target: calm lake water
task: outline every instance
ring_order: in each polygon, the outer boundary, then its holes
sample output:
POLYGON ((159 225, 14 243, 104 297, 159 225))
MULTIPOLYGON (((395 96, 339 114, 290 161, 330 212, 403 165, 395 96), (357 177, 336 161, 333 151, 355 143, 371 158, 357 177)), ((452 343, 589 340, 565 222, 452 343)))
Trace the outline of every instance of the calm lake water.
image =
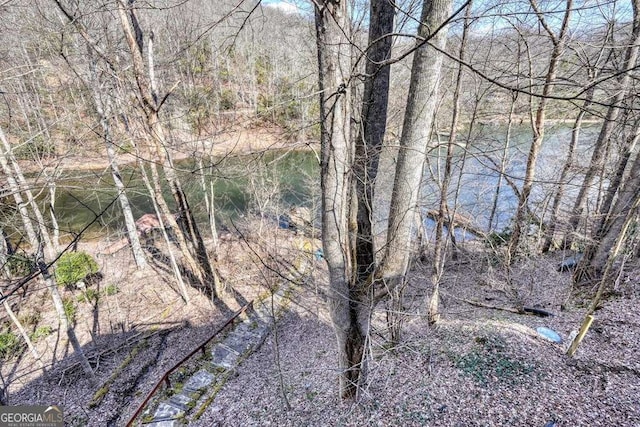
MULTIPOLYGON (((184 160, 176 163, 180 178, 192 208, 198 220, 204 223, 207 219, 204 185, 208 194, 213 190, 217 220, 223 225, 232 217, 261 211, 276 215, 293 206, 311 206, 315 197, 319 197, 319 166, 313 153, 294 151, 290 152, 271 152, 259 155, 250 155, 199 164, 196 160, 184 160)), ((89 229, 94 234, 113 233, 124 229, 119 203, 115 200, 117 193, 109 170, 99 170, 67 175, 60 181, 55 203, 60 229, 78 231, 102 213, 101 218, 89 229)), ((127 188, 127 192, 135 218, 154 211, 152 202, 137 169, 123 166, 121 172, 127 188)), ((169 189, 165 186, 165 197, 171 206, 175 206, 169 189)))
MULTIPOLYGON (((196 217, 205 224, 207 217, 202 180, 209 194, 213 186, 217 222, 223 226, 230 218, 251 213, 265 212, 270 215, 278 215, 293 206, 303 205, 317 209, 320 201, 319 166, 314 152, 292 151, 250 155, 200 164, 194 160, 177 162, 180 177, 196 217)), ((458 140, 466 145, 466 157, 462 148, 457 149, 449 197, 451 204, 455 199, 458 186, 458 212, 474 220, 479 228, 487 229, 499 174, 489 157, 500 163, 506 130, 503 126, 477 126, 468 139, 465 129, 458 134, 458 140)), ((61 231, 77 232, 100 216, 89 230, 92 236, 123 232, 124 226, 109 169, 104 170, 70 173, 59 180, 55 207, 61 231)), ((566 157, 566 151, 571 138, 571 128, 567 124, 547 128, 547 135, 537 167, 536 181, 530 203, 534 211, 540 212, 552 192, 566 157)), ((531 141, 530 127, 520 126, 514 128, 507 156, 506 173, 520 188, 531 141)), ((446 138, 442 138, 443 146, 430 152, 425 172, 423 197, 426 209, 437 209, 439 192, 436 180, 443 170, 446 138)), ((122 172, 127 188, 127 192, 136 218, 145 213, 153 212, 152 204, 137 169, 123 166, 122 172)), ((393 172, 393 159, 382 159, 379 175, 380 184, 377 190, 378 230, 384 230, 393 172)), ((500 230, 508 227, 517 205, 517 197, 503 179, 494 228, 500 230)), ((585 165, 589 158, 589 148, 595 139, 599 126, 590 126, 583 130, 577 157, 579 163, 585 165)), ((575 196, 582 178, 580 174, 574 173, 567 188, 570 197, 575 196)), ((41 194, 42 205, 48 202, 46 191, 41 194)), ((165 197, 171 205, 172 198, 167 188, 165 197)))

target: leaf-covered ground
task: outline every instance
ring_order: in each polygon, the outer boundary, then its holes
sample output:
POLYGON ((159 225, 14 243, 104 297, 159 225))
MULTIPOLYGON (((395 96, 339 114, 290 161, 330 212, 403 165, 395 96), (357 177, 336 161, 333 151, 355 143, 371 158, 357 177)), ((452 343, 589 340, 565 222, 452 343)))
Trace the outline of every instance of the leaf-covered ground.
MULTIPOLYGON (((398 347, 390 347, 386 340, 384 304, 376 308, 368 348, 371 360, 368 386, 359 403, 338 401, 335 340, 325 304, 326 268, 323 261, 313 260, 312 279, 293 293, 289 312, 277 326, 277 347, 274 334, 242 364, 236 377, 230 379, 198 421, 191 424, 201 426, 226 425, 313 425, 554 426, 640 426, 640 315, 636 309, 640 294, 638 270, 630 266, 596 315, 596 320, 573 360, 565 356, 565 344, 553 344, 536 334, 537 326, 551 327, 565 339, 582 321, 586 301, 570 290, 570 274, 557 272, 555 267, 568 253, 521 261, 507 274, 496 255, 481 246, 470 247, 457 261, 448 263, 442 287, 442 321, 435 327, 428 326, 425 316, 426 298, 430 295, 429 265, 415 264, 406 294, 404 338, 398 347), (556 316, 544 318, 475 306, 469 301, 490 306, 512 308, 520 304, 550 311, 556 316)), ((98 258, 104 277, 97 306, 79 299, 78 291, 66 291, 77 307, 76 324, 86 352, 100 355, 96 382, 92 384, 68 356, 69 348, 61 346, 45 290, 34 291, 24 303, 31 308, 37 300, 42 308, 37 325, 51 324, 54 333, 39 339, 36 344, 50 365, 54 354, 56 363, 44 376, 27 353, 2 365, 2 374, 9 387, 10 404, 62 404, 70 425, 123 425, 162 373, 200 342, 229 315, 196 291, 190 290, 191 305, 184 305, 166 267, 160 262, 150 272, 136 274, 125 250, 98 258)), ((281 229, 266 239, 253 238, 251 251, 237 234, 223 242, 219 253, 223 274, 238 294, 226 300, 231 311, 280 279, 265 267, 281 267, 266 255, 274 252, 293 262, 308 241, 281 229)), ((86 245, 87 251, 102 252, 107 243, 86 245)), ((35 310, 24 308, 20 315, 27 316, 35 310)), ((320 243, 311 240, 312 250, 320 243)))
POLYGON ((443 285, 443 320, 435 327, 429 327, 424 317, 425 297, 429 290, 427 266, 418 266, 413 272, 406 304, 408 315, 403 342, 396 349, 385 345, 383 313, 376 313, 370 350, 372 357, 369 386, 360 404, 340 402, 336 397, 336 357, 333 334, 320 293, 311 285, 297 294, 292 313, 280 324, 278 348, 280 363, 276 364, 274 340, 270 339, 262 349, 243 364, 239 376, 229 382, 197 425, 340 425, 525 426, 640 426, 640 328, 640 317, 637 309, 638 281, 633 272, 597 313, 593 328, 572 360, 564 354, 565 345, 554 344, 538 336, 534 329, 540 326, 554 328, 564 339, 579 326, 584 310, 582 303, 569 297, 570 274, 555 272, 562 254, 518 264, 511 273, 512 289, 504 281, 504 272, 476 253, 450 268, 443 285), (541 307, 557 315, 543 318, 475 307, 461 300, 481 301, 496 306, 512 307, 516 293, 525 305, 541 307), (279 375, 283 378, 284 390, 279 386, 279 375))

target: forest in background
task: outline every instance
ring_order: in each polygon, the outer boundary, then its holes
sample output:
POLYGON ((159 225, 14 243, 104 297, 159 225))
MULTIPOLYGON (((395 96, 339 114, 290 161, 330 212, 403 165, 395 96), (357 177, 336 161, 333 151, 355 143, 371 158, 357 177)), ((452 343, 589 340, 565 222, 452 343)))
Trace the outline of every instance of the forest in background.
MULTIPOLYGON (((639 123, 636 79, 640 41, 640 5, 639 1, 390 1, 352 2, 323 1, 291 3, 248 1, 81 2, 54 0, 46 3, 11 0, 1 3, 0 42, 0 161, 0 206, 2 298, 7 314, 3 334, 10 343, 21 341, 40 360, 32 341, 38 322, 30 333, 21 325, 19 313, 29 303, 26 285, 41 280, 51 297, 59 325, 90 378, 95 370, 84 355, 59 286, 61 263, 83 237, 84 226, 100 220, 101 212, 78 229, 59 224, 55 202, 66 192, 64 175, 92 166, 112 181, 117 195, 107 205, 122 211, 114 241, 125 247, 138 270, 148 269, 147 230, 159 233, 168 253, 168 271, 184 302, 189 304, 192 288, 213 300, 222 299, 229 287, 220 262, 220 234, 228 234, 231 223, 220 224, 215 181, 223 179, 221 161, 250 152, 259 156, 270 150, 305 150, 317 157, 321 173, 309 187, 322 185, 316 200, 295 207, 277 195, 265 196, 274 179, 251 167, 251 213, 269 224, 283 215, 303 228, 322 223, 322 254, 328 265, 327 303, 338 338, 341 397, 353 397, 367 384, 367 346, 372 310, 386 311, 388 341, 396 346, 402 339, 404 293, 412 264, 419 258, 431 268, 425 303, 430 324, 440 321, 439 290, 449 262, 464 248, 454 231, 465 229, 483 243, 507 272, 519 262, 555 251, 577 252, 573 284, 592 298, 584 315, 584 325, 640 254, 636 232, 640 202, 639 123), (460 200, 471 175, 489 177, 481 215, 460 200), (126 193, 142 191, 152 211, 142 215, 126 193), (143 183, 134 190, 120 169, 134 167, 143 183), (185 189, 191 185, 203 195, 195 201, 185 189), (195 160, 185 172, 181 159, 195 160), (501 203, 507 193, 512 205, 501 203)), ((520 311, 526 309, 516 292, 510 303, 520 311)), ((89 275, 98 273, 89 259, 89 275)))

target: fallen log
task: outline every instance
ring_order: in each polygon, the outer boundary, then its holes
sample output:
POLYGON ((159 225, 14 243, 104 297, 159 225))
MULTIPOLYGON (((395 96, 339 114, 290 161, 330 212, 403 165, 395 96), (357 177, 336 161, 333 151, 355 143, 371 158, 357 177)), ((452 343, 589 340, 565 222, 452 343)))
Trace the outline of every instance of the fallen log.
POLYGON ((529 314, 538 316, 543 317, 550 317, 554 316, 554 314, 545 310, 540 309, 531 307, 524 307, 520 310, 515 308, 498 306, 487 304, 478 301, 463 299, 460 301, 462 301, 471 305, 475 306, 489 309, 500 310, 514 313, 519 314, 529 314))
MULTIPOLYGON (((480 238, 486 238, 486 233, 478 227, 474 225, 472 220, 463 216, 457 212, 452 218, 450 213, 446 212, 444 216, 443 225, 449 228, 459 228, 463 229, 480 238)), ((430 219, 437 222, 439 217, 439 212, 436 210, 428 210, 425 215, 430 219)))

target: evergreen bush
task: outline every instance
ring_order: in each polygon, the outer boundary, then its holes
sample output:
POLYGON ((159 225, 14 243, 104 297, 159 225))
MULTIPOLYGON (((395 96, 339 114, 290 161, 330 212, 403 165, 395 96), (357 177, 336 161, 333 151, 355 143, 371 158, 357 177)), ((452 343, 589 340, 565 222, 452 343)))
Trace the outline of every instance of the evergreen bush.
POLYGON ((58 284, 68 286, 72 285, 98 272, 99 266, 92 256, 84 252, 69 252, 64 254, 59 258, 55 272, 55 277, 58 284))

